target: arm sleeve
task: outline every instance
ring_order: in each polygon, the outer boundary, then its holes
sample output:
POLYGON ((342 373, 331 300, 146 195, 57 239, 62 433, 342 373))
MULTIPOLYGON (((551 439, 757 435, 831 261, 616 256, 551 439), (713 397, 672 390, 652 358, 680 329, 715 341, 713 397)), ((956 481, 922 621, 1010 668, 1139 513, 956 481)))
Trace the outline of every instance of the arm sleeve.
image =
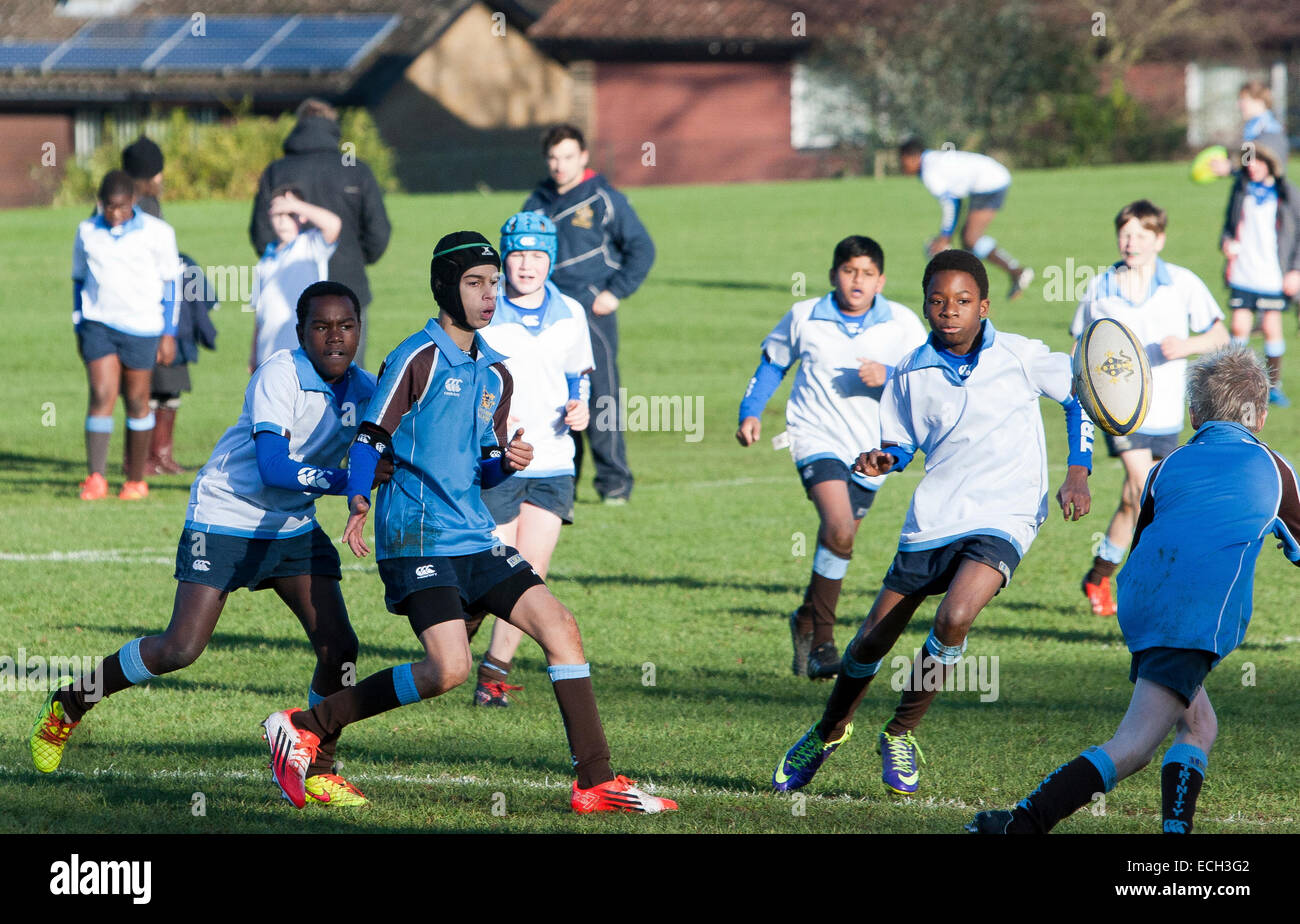
POLYGON ((621 300, 636 291, 645 279, 655 259, 655 246, 649 234, 631 206, 622 195, 611 191, 610 200, 615 210, 611 233, 612 242, 619 255, 621 267, 608 281, 605 287, 621 300))
POLYGON ((79 279, 74 279, 73 284, 73 302, 74 324, 79 323, 82 303, 82 292, 84 285, 83 281, 79 279))
POLYGON ((248 385, 248 400, 250 416, 253 423, 253 437, 262 432, 270 432, 290 439, 295 425, 295 398, 300 392, 296 374, 291 362, 264 363, 255 371, 248 385))
MULTIPOLYGON (((897 460, 891 471, 902 471, 910 462, 917 450, 917 440, 910 427, 908 387, 904 379, 892 374, 884 386, 879 405, 880 415, 881 448, 887 449, 897 460)), ((866 449, 875 447, 862 447, 866 449)))
POLYGON ((384 203, 381 189, 369 168, 361 164, 357 164, 366 170, 366 180, 364 184, 363 206, 358 237, 366 264, 372 264, 378 261, 387 249, 391 234, 391 226, 384 203))
POLYGON ((568 390, 568 400, 574 401, 585 402, 590 399, 590 378, 588 373, 576 374, 566 373, 566 379, 568 390))
POLYGON ((72 260, 72 270, 71 275, 74 281, 84 282, 88 274, 88 265, 83 241, 79 228, 74 240, 74 246, 72 260))
POLYGON ((568 391, 569 400, 588 401, 590 394, 590 374, 594 369, 594 358, 586 315, 580 304, 570 299, 566 299, 573 317, 577 323, 578 331, 565 358, 564 367, 568 391))
POLYGON ((164 281, 161 304, 163 316, 163 336, 176 336, 178 329, 180 305, 177 295, 175 280, 164 281))
POLYGON ((1082 465, 1092 472, 1092 460, 1094 429, 1093 423, 1087 418, 1077 397, 1072 395, 1066 400, 1061 402, 1065 415, 1069 450, 1067 464, 1068 466, 1082 465))
POLYGON ((502 393, 492 417, 490 426, 485 427, 480 439, 481 455, 479 462, 481 483, 483 489, 491 488, 513 475, 515 470, 504 466, 504 453, 510 437, 507 431, 510 405, 513 393, 513 380, 503 363, 496 363, 493 368, 497 369, 502 376, 502 393))
POLYGON ((326 262, 333 256, 337 249, 338 243, 337 238, 334 243, 327 242, 319 228, 314 228, 309 232, 313 259, 326 262))
POLYGON ((1210 330, 1216 322, 1224 320, 1224 316, 1217 303, 1203 282, 1189 271, 1192 283, 1187 305, 1189 329, 1194 334, 1203 334, 1210 330))
POLYGON ((259 474, 263 482, 269 486, 300 492, 326 494, 339 494, 348 481, 348 472, 338 469, 308 465, 293 460, 290 456, 289 438, 269 431, 261 431, 255 435, 256 456, 259 474))
POLYGON ((348 453, 349 464, 346 484, 343 493, 348 500, 355 496, 359 495, 369 501, 375 473, 378 463, 382 457, 390 451, 390 436, 374 424, 366 422, 361 424, 356 437, 348 453))
POLYGON ((761 417, 762 412, 767 403, 778 388, 787 370, 772 362, 764 355, 750 381, 740 404, 739 421, 752 417, 761 417))
POLYGON ((1273 532, 1281 542, 1284 555, 1294 564, 1300 565, 1300 486, 1298 486, 1296 473, 1286 461, 1270 450, 1279 473, 1282 494, 1279 505, 1277 517, 1273 525, 1273 532))
POLYGON ((961 200, 946 194, 938 197, 941 209, 941 221, 940 234, 945 237, 951 237, 956 229, 959 220, 961 209, 961 200))

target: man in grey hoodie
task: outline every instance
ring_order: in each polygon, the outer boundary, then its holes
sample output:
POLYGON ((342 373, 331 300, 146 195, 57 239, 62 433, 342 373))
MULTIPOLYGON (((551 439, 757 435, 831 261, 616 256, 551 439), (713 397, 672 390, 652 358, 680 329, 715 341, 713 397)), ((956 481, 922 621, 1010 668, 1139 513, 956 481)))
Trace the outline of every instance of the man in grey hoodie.
MULTIPOLYGON (((278 241, 268 214, 273 190, 286 185, 299 188, 306 200, 338 214, 344 222, 330 265, 328 279, 345 284, 356 293, 364 310, 373 299, 364 267, 379 260, 388 245, 391 228, 384 205, 382 192, 369 166, 351 154, 340 153, 340 131, 336 109, 321 100, 307 99, 297 109, 298 122, 283 144, 285 156, 268 165, 261 175, 249 225, 250 240, 258 256, 278 241)), ((354 362, 364 367, 368 311, 362 311, 361 338, 354 362)))

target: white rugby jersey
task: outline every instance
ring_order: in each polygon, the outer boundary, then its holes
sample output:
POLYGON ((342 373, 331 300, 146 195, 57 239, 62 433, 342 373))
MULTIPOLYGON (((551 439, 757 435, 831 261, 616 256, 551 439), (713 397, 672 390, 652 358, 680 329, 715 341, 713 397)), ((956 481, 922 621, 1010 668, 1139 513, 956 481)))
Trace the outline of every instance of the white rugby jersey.
POLYGON ((1072 381, 1070 357, 1050 351, 1043 342, 996 330, 987 319, 973 370, 963 382, 928 341, 905 358, 887 384, 880 405, 881 440, 925 455, 925 474, 915 491, 899 540, 899 551, 921 551, 941 547, 969 535, 992 535, 1008 540, 1023 557, 1047 516, 1049 486, 1044 432, 1038 398, 1043 395, 1061 403, 1071 397, 1072 381))
POLYGON ((78 318, 74 313, 74 324, 83 319, 98 322, 133 336, 159 336, 164 329, 163 300, 165 284, 179 279, 180 263, 174 231, 169 224, 136 208, 132 217, 118 227, 110 228, 100 213, 79 223, 73 250, 72 279, 82 284, 78 318))
POLYGON ((375 388, 375 377, 354 364, 348 368, 343 403, 337 406, 332 388, 320 376, 305 353, 299 349, 274 354, 254 372, 247 386, 242 410, 237 422, 222 435, 207 463, 200 470, 192 486, 186 518, 186 529, 252 538, 284 538, 311 531, 314 526, 315 501, 319 493, 298 492, 266 485, 259 476, 254 434, 265 431, 287 436, 292 460, 322 467, 340 467, 375 388))
POLYGON ((1000 190, 1010 185, 1011 176, 1007 168, 992 158, 978 153, 953 150, 927 150, 921 154, 920 179, 930 193, 940 199, 947 197, 963 199, 973 193, 988 193, 1000 190))
POLYGON ((296 331, 297 319, 297 301, 303 290, 313 283, 328 279, 328 262, 336 249, 336 244, 328 244, 318 229, 312 228, 301 233, 289 242, 269 245, 255 270, 251 303, 256 313, 258 326, 256 362, 260 365, 277 351, 298 349, 299 343, 296 331))
MULTIPOLYGON (((822 297, 796 302, 762 343, 763 356, 785 371, 797 360, 800 364, 786 408, 787 430, 796 467, 823 458, 835 458, 852 468, 859 454, 880 445, 879 401, 885 386, 867 387, 859 377, 860 357, 891 367, 926 340, 926 329, 913 311, 878 294, 858 326, 847 322, 837 307, 832 292, 822 297)), ((870 478, 854 472, 854 481, 874 490, 883 482, 884 476, 870 478)))
POLYGON ((1092 281, 1077 309, 1069 332, 1077 339, 1088 325, 1099 318, 1111 318, 1128 326, 1145 345, 1152 372, 1152 393, 1147 415, 1138 433, 1155 436, 1181 433, 1184 423, 1186 359, 1165 360, 1159 343, 1168 336, 1184 338, 1207 331, 1224 316, 1204 283, 1190 270, 1157 259, 1151 288, 1145 300, 1134 306, 1121 292, 1119 273, 1124 265, 1121 260, 1092 281))
POLYGON ((1278 207, 1277 184, 1247 183, 1242 199, 1240 218, 1236 230, 1236 253, 1228 260, 1225 277, 1229 286, 1262 295, 1279 296, 1283 294, 1283 271, 1278 259, 1277 215, 1278 207))
MULTIPOLYGON (((574 442, 564 421, 566 401, 570 400, 569 377, 581 376, 595 367, 585 311, 579 302, 563 294, 548 280, 545 300, 538 310, 519 309, 502 293, 497 296, 497 306, 490 325, 479 333, 491 348, 506 357, 505 364, 514 381, 507 435, 511 437, 519 427, 525 428, 524 440, 533 446, 534 456, 530 466, 510 477, 540 478, 574 474, 574 442)), ((578 399, 587 402, 589 386, 578 399)))

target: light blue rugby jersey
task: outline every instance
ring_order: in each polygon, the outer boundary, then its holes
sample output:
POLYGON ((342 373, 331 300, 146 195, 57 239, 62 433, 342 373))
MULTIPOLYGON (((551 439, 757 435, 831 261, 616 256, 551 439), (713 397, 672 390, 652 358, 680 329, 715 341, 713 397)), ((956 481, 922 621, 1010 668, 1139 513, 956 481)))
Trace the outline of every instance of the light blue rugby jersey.
POLYGON ((186 529, 253 538, 286 538, 314 529, 315 500, 321 494, 293 491, 266 485, 261 479, 256 459, 255 433, 272 432, 288 437, 291 459, 322 467, 340 466, 375 389, 375 377, 352 363, 346 374, 346 388, 341 406, 336 404, 333 390, 321 377, 302 348, 275 353, 254 372, 247 387, 240 417, 221 437, 207 463, 200 470, 192 486, 186 521, 186 529))
POLYGON ((376 555, 378 559, 424 556, 464 556, 487 550, 498 544, 492 534, 495 524, 480 496, 480 459, 506 445, 512 381, 502 358, 476 333, 474 359, 461 350, 432 318, 423 329, 408 337, 387 358, 381 370, 377 389, 364 420, 389 434, 395 469, 392 479, 377 490, 375 509, 376 555))

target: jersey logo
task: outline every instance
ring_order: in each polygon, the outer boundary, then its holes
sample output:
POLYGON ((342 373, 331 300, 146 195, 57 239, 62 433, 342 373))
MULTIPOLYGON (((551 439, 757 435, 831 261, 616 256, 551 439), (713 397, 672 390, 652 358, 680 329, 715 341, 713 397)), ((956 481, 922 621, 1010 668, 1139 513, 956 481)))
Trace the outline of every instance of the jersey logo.
POLYGON ((493 406, 495 399, 491 392, 486 389, 483 391, 481 407, 485 410, 490 410, 493 406))
POLYGON ((445 381, 444 390, 444 395, 456 396, 460 395, 463 382, 461 378, 450 378, 445 381))
POLYGON ((415 568, 415 575, 417 579, 425 579, 431 577, 436 576, 437 572, 435 568, 432 564, 425 564, 415 568))
POLYGON ((324 470, 318 468, 304 467, 299 470, 297 476, 299 483, 308 488, 314 487, 320 489, 328 489, 330 485, 329 480, 324 470))
POLYGON ((197 559, 192 562, 192 570, 203 572, 207 572, 210 571, 211 565, 210 561, 203 559, 197 559))
POLYGON ((584 205, 575 210, 571 219, 571 225, 578 228, 589 229, 593 227, 594 219, 594 212, 590 205, 584 205))
POLYGON ((516 554, 507 559, 506 563, 508 567, 514 567, 524 560, 522 554, 516 554))

